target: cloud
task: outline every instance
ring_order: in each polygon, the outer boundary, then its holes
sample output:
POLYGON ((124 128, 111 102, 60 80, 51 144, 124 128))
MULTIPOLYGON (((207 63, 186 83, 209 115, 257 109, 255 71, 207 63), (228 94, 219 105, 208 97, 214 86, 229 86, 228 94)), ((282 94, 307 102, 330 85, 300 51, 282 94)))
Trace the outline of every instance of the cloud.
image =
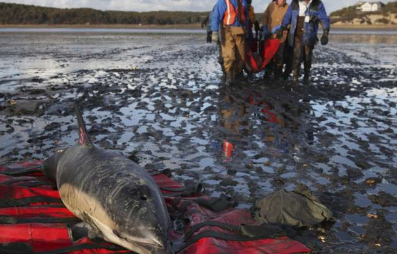
MULTIPOLYGON (((91 8, 103 10, 139 11, 140 12, 145 11, 166 10, 173 11, 171 10, 188 11, 210 11, 217 0, 140 0, 133 0, 135 1, 127 0, 59 0, 55 1, 51 0, 0 0, 1 2, 18 3, 51 7, 64 8, 91 8)), ((358 2, 358 0, 347 0, 343 1, 323 0, 325 6, 327 11, 330 12, 352 5, 358 2)), ((262 13, 271 0, 252 0, 256 13, 262 13)), ((387 0, 383 2, 390 2, 394 0, 387 0)), ((290 4, 291 0, 286 1, 290 4)))

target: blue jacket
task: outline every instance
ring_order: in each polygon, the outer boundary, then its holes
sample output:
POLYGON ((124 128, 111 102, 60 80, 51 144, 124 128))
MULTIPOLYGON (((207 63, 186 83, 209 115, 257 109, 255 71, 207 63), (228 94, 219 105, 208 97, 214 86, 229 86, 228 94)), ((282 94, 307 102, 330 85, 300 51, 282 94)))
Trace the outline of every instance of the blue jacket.
MULTIPOLYGON (((321 0, 313 0, 306 12, 305 15, 310 17, 310 21, 304 23, 303 45, 308 46, 314 46, 318 40, 317 36, 319 24, 321 22, 323 29, 330 29, 330 20, 327 14, 323 4, 321 0)), ((293 46, 299 14, 299 0, 293 0, 287 11, 285 15, 282 23, 282 27, 285 28, 289 25, 291 25, 289 32, 288 39, 288 45, 293 46)))
MULTIPOLYGON (((219 26, 223 24, 223 18, 227 8, 225 0, 218 0, 218 1, 215 6, 212 13, 212 31, 217 31, 219 30, 219 26)), ((230 26, 235 27, 241 26, 245 28, 247 24, 248 18, 248 7, 247 0, 242 0, 242 4, 244 7, 244 14, 246 18, 246 20, 245 24, 240 24, 237 17, 234 23, 230 26)), ((237 9, 237 1, 240 1, 238 0, 230 0, 235 9, 237 9)))

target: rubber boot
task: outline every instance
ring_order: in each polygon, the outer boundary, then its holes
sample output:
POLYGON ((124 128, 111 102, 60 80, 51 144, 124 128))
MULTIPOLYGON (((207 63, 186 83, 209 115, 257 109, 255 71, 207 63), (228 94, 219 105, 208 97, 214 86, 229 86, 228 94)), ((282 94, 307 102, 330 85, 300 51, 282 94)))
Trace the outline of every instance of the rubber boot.
POLYGON ((243 66, 244 66, 244 70, 247 72, 245 73, 252 74, 252 69, 250 65, 249 65, 246 61, 243 66))
POLYGON ((283 78, 284 80, 288 80, 292 72, 292 68, 289 66, 287 64, 285 70, 283 74, 283 78))
POLYGON ((273 73, 272 69, 271 69, 267 67, 265 69, 265 73, 263 77, 264 84, 266 84, 271 83, 272 75, 272 71, 273 73))
POLYGON ((274 69, 274 76, 275 80, 280 80, 282 77, 282 66, 276 66, 274 69))
POLYGON ((226 83, 226 75, 223 71, 221 78, 221 83, 226 83))
POLYGON ((293 70, 293 74, 292 81, 294 82, 298 82, 299 78, 299 70, 295 70, 297 69, 293 70))
POLYGON ((244 76, 242 72, 243 71, 234 71, 234 80, 237 81, 241 81, 244 77, 244 76))
POLYGON ((272 78, 271 71, 272 70, 266 69, 265 68, 265 73, 263 77, 264 80, 266 81, 271 79, 272 78))
POLYGON ((283 80, 287 81, 288 80, 290 76, 290 72, 288 73, 289 72, 284 72, 283 75, 283 80))
POLYGON ((229 85, 233 84, 233 73, 231 72, 226 72, 226 81, 225 79, 226 83, 227 84, 229 85))
POLYGON ((304 73, 304 82, 307 83, 310 81, 310 69, 305 68, 304 73))
POLYGON ((304 76, 303 80, 306 84, 307 83, 310 81, 310 77, 309 73, 305 73, 304 76))
POLYGON ((222 73, 221 81, 222 83, 226 83, 226 73, 225 69, 223 65, 221 65, 222 73))
POLYGON ((247 81, 243 73, 243 71, 235 71, 234 74, 234 83, 241 85, 246 85, 247 83, 247 81))

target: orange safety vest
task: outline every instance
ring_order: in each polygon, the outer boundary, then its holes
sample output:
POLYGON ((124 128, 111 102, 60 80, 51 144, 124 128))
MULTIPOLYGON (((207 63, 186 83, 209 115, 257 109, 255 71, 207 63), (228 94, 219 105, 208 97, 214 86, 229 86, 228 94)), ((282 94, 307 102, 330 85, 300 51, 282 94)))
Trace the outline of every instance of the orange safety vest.
MULTIPOLYGON (((228 26, 233 25, 237 16, 239 10, 237 6, 235 9, 231 2, 231 0, 225 0, 227 8, 225 14, 224 13, 223 23, 228 26)), ((244 6, 242 4, 242 0, 236 0, 241 2, 242 11, 242 15, 241 17, 243 21, 244 23, 246 19, 246 18, 244 14, 245 10, 244 6)))

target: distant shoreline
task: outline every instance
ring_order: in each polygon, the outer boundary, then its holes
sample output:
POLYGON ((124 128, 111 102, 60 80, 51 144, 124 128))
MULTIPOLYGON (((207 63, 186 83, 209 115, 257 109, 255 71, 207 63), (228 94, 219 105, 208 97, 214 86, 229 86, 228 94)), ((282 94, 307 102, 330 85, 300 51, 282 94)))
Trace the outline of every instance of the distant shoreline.
POLYGON ((366 30, 395 30, 397 29, 397 25, 353 25, 348 24, 344 25, 331 25, 331 30, 334 29, 338 29, 342 30, 346 29, 347 30, 351 29, 366 30))
MULTIPOLYGON (((97 28, 108 29, 203 29, 200 24, 178 25, 127 25, 123 24, 111 25, 106 24, 102 25, 64 25, 66 24, 58 25, 33 25, 35 24, 29 25, 4 25, 0 24, 0 28, 86 28, 93 29, 97 28)), ((397 25, 351 25, 345 24, 347 25, 331 25, 331 30, 347 30, 351 29, 364 30, 397 30, 397 25)))
POLYGON ((100 29, 203 29, 200 24, 180 25, 127 25, 123 24, 111 25, 106 24, 102 25, 80 25, 82 24, 76 25, 64 25, 66 24, 58 25, 34 25, 36 24, 28 25, 4 25, 0 24, 0 28, 84 28, 93 29, 97 28, 100 29))

